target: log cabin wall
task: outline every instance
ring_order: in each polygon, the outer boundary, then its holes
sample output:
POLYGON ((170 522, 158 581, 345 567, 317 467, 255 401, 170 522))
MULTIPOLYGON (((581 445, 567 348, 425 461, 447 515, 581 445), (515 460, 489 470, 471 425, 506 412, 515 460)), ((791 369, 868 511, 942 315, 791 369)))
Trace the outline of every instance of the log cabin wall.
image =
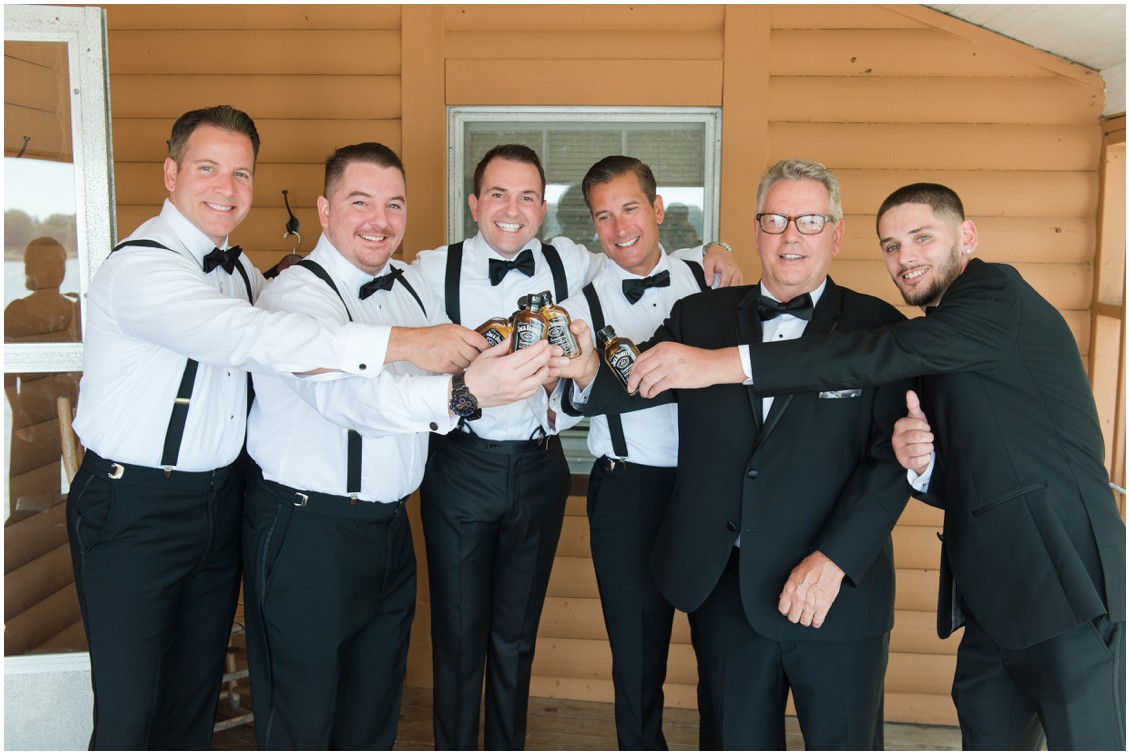
MULTIPOLYGON (((759 277, 751 224, 758 175, 777 159, 796 156, 825 162, 842 183, 848 235, 831 273, 842 284, 902 304, 879 261, 872 214, 888 192, 911 181, 933 180, 955 187, 981 230, 980 256, 1013 264, 1063 312, 1087 355, 1099 186, 1103 82, 1098 74, 918 6, 690 6, 108 5, 107 9, 118 228, 122 237, 155 212, 164 196, 160 171, 171 121, 188 109, 228 102, 251 113, 262 135, 254 207, 235 238, 264 270, 294 245, 284 238, 283 188, 302 224, 300 252, 310 251, 320 231, 314 209, 322 178, 322 159, 337 146, 363 140, 379 140, 399 151, 408 169, 411 215, 403 257, 445 242, 446 108, 454 105, 722 106, 721 237, 732 244, 750 282, 759 277)), ((942 643, 933 632, 940 514, 912 500, 895 532, 899 593, 885 700, 887 720, 955 723, 949 692, 957 638, 942 643)), ((571 499, 541 627, 532 694, 611 701, 610 661, 588 548, 582 489, 571 499)), ((409 685, 431 686, 427 585, 419 520, 415 519, 421 590, 409 666, 409 685)), ((679 617, 671 652, 668 704, 694 707, 695 665, 685 618, 679 617)))

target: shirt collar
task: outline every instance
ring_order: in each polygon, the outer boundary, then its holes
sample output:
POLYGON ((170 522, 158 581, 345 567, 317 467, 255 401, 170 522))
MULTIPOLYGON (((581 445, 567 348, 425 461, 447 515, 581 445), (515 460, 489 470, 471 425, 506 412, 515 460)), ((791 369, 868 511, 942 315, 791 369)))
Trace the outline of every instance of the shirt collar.
MULTIPOLYGON (((810 292, 809 291, 814 308, 825 290, 828 280, 826 275, 819 286, 810 292)), ((761 294, 775 301, 781 301, 771 293, 759 282, 758 287, 761 294)))
MULTIPOLYGON (((496 251, 488 244, 480 231, 474 237, 464 242, 464 252, 474 259, 487 260, 491 259, 508 260, 516 259, 517 255, 512 258, 507 258, 496 251)), ((536 260, 541 247, 541 242, 536 237, 528 242, 524 248, 532 250, 536 260)))
MULTIPOLYGON (((160 218, 169 225, 175 235, 183 244, 198 264, 202 264, 204 256, 216 248, 214 242, 202 231, 181 214, 170 199, 166 198, 160 213, 160 218)), ((222 248, 226 249, 228 239, 225 239, 222 248)))
POLYGON ((343 256, 329 240, 323 232, 309 258, 326 268, 347 287, 355 298, 361 286, 376 277, 389 271, 392 260, 391 256, 384 266, 375 275, 371 275, 357 267, 343 256))
POLYGON ((670 269, 670 266, 666 252, 660 244, 660 256, 658 262, 651 271, 643 275, 632 273, 622 268, 609 258, 609 264, 606 265, 606 269, 613 275, 615 280, 642 279, 670 269))

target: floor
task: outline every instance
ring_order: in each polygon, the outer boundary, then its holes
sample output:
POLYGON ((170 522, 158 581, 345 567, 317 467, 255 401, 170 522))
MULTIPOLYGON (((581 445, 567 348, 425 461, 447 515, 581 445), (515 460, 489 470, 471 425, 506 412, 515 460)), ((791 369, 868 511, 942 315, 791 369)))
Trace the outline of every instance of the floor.
MULTIPOLYGON (((604 751, 617 749, 611 704, 533 697, 530 701, 526 749, 534 750, 604 751)), ((429 750, 434 749, 431 726, 431 691, 427 689, 407 688, 403 699, 396 750, 429 750)), ((960 750, 960 734, 955 727, 886 724, 885 749, 903 751, 960 750)), ((696 750, 698 739, 697 711, 669 708, 665 713, 664 732, 671 750, 696 750)), ((213 743, 213 750, 255 750, 253 724, 245 724, 216 734, 213 743)), ((788 750, 803 750, 803 744, 794 717, 788 720, 788 750)))

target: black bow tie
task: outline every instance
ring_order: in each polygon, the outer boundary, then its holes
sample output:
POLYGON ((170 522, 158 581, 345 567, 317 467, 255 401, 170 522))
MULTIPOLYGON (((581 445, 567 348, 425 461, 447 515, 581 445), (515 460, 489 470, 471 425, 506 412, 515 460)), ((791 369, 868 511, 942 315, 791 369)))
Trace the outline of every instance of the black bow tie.
POLYGON ((513 260, 489 259, 489 268, 488 275, 492 286, 497 286, 510 271, 516 269, 528 277, 534 275, 535 265, 531 249, 525 249, 513 260))
POLYGON ((390 272, 374 278, 360 287, 359 294, 359 299, 364 300, 377 291, 387 291, 391 289, 395 283, 403 274, 403 270, 392 266, 390 272))
POLYGON ((217 267, 222 267, 226 273, 231 274, 234 270, 237 259, 243 250, 238 246, 233 246, 226 250, 215 248, 203 258, 203 270, 206 274, 209 273, 217 267))
POLYGON ((788 314, 807 321, 811 321, 813 310, 813 304, 810 294, 806 293, 793 299, 786 303, 782 303, 763 295, 759 295, 757 299, 759 316, 762 321, 770 320, 782 314, 788 314))
POLYGON ((629 303, 634 304, 638 302, 647 288, 656 287, 666 287, 670 285, 670 275, 669 271, 665 270, 654 275, 641 279, 626 279, 622 281, 622 286, 623 292, 629 303))

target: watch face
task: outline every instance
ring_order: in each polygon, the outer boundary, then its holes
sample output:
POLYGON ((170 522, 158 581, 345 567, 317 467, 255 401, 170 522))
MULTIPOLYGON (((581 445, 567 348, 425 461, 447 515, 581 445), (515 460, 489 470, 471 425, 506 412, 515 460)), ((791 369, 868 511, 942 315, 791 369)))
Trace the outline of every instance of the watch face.
POLYGON ((470 396, 466 394, 456 394, 451 401, 451 410, 458 416, 463 417, 467 417, 473 414, 477 411, 477 402, 470 396))

